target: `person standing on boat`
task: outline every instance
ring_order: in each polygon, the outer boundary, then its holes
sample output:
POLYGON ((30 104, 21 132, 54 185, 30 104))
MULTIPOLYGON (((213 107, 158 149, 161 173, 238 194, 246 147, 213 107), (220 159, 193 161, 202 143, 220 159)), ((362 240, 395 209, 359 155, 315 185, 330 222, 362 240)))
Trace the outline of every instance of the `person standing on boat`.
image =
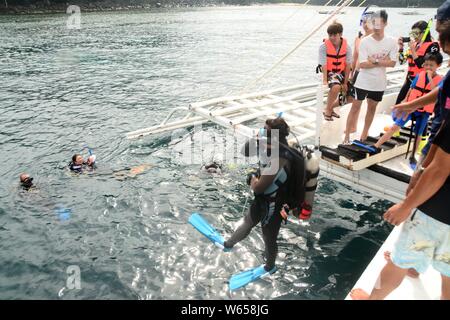
MULTIPOLYGON (((434 114, 427 145, 422 150, 422 158, 417 167, 418 169, 423 160, 423 165, 427 164, 426 157, 431 147, 437 133, 441 126, 443 121, 450 113, 450 70, 441 82, 439 86, 424 96, 416 100, 396 105, 393 110, 398 118, 402 116, 406 118, 408 114, 413 112, 422 106, 427 105, 431 103, 435 103, 434 114)), ((436 30, 439 34, 439 41, 441 47, 445 54, 450 54, 450 0, 448 0, 438 8, 436 18, 436 30)), ((407 189, 407 195, 413 189, 420 176, 420 171, 416 171, 411 178, 410 183, 407 189)))
MULTIPOLYGON (((365 9, 361 17, 360 23, 363 30, 363 32, 360 31, 355 39, 354 44, 353 60, 351 70, 351 74, 349 82, 350 86, 349 90, 351 95, 353 99, 356 98, 356 95, 354 87, 360 69, 359 62, 359 49, 361 40, 369 36, 373 33, 372 25, 369 21, 370 17, 374 12, 368 8, 365 9)), ((354 133, 356 130, 356 124, 354 128, 350 128, 350 133, 354 133)), ((356 118, 360 117, 359 116, 359 108, 357 111, 356 118)))
MULTIPOLYGON (((437 87, 443 78, 437 73, 437 69, 442 65, 443 57, 440 52, 425 55, 424 69, 415 77, 405 98, 408 101, 413 101, 423 96, 437 87)), ((435 104, 431 103, 412 113, 405 119, 402 117, 394 117, 394 124, 374 145, 375 148, 380 148, 387 141, 402 127, 409 121, 413 119, 415 120, 415 128, 414 128, 416 135, 414 151, 416 149, 427 126, 429 117, 433 114, 434 110, 435 104)), ((414 152, 413 152, 410 159, 412 163, 416 163, 414 152)))
POLYGON ((352 52, 351 48, 348 44, 346 39, 342 37, 343 33, 343 25, 337 22, 333 22, 327 29, 328 37, 319 48, 319 65, 318 69, 322 68, 323 78, 323 84, 328 86, 330 90, 329 90, 326 109, 323 114, 326 121, 333 121, 333 117, 339 118, 340 116, 332 110, 339 105, 338 97, 340 93, 345 97, 349 94, 348 86, 348 82, 351 70, 352 58, 352 52))
MULTIPOLYGON (((435 113, 440 112, 433 122, 434 127, 439 126, 436 136, 428 142, 431 146, 422 164, 412 177, 406 193, 406 199, 402 202, 391 207, 384 215, 385 220, 394 225, 398 225, 406 221, 395 246, 393 254, 380 274, 380 281, 370 294, 361 289, 352 290, 350 296, 354 299, 383 299, 399 286, 408 272, 413 268, 419 272, 424 272, 430 263, 442 275, 442 288, 441 299, 450 300, 450 216, 448 208, 450 207, 450 70, 438 88, 419 99, 395 106, 394 111, 398 114, 411 112, 421 106, 436 101, 435 113)), ((436 29, 439 33, 440 44, 446 54, 450 53, 450 0, 448 0, 438 9, 436 29)))
POLYGON ((383 216, 386 221, 397 226, 404 222, 403 228, 395 245, 393 253, 380 274, 379 281, 370 294, 361 289, 355 289, 349 294, 354 300, 370 299, 375 300, 385 298, 401 284, 409 268, 413 268, 420 273, 424 273, 430 265, 441 274, 442 282, 441 300, 450 300, 450 174, 450 116, 447 116, 434 141, 423 168, 419 169, 422 173, 420 179, 404 201, 391 207, 383 216))
POLYGON ((359 61, 360 71, 354 86, 356 99, 353 101, 351 109, 348 115, 344 143, 348 143, 350 139, 350 129, 356 128, 357 122, 357 117, 363 101, 367 98, 367 111, 364 128, 360 139, 363 143, 367 138, 369 129, 373 121, 377 105, 382 99, 387 85, 386 68, 395 66, 397 57, 398 49, 397 41, 393 38, 385 35, 385 28, 387 25, 388 15, 385 10, 380 10, 371 15, 370 21, 374 31, 372 35, 362 39, 359 50, 359 61))
POLYGON ((408 62, 408 73, 404 84, 397 97, 396 104, 398 104, 405 100, 407 94, 412 82, 417 75, 424 70, 425 56, 430 53, 438 53, 440 50, 439 44, 431 39, 430 25, 427 22, 422 20, 415 23, 411 29, 409 40, 409 49, 406 55, 406 59, 405 61, 404 46, 404 40, 408 40, 400 37, 398 41, 399 45, 399 60, 401 64, 408 62))

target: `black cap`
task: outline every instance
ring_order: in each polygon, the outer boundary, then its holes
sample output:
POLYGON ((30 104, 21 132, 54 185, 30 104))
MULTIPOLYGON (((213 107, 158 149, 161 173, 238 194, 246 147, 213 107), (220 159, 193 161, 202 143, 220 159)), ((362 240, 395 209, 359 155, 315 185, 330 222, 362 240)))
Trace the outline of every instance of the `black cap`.
POLYGON ((441 21, 449 20, 450 18, 450 0, 447 0, 438 8, 436 16, 436 20, 441 21))

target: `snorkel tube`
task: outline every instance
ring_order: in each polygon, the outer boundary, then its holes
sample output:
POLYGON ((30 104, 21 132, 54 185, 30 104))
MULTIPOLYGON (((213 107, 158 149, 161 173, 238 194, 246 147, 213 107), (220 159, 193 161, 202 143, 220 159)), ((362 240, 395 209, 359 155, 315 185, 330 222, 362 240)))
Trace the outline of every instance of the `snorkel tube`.
POLYGON ((363 24, 376 10, 374 9, 378 6, 370 5, 366 7, 361 15, 360 22, 360 26, 361 28, 363 24))
POLYGON ((425 43, 423 42, 425 41, 427 37, 430 32, 433 20, 434 19, 430 19, 428 23, 427 28, 425 30, 421 40, 421 43, 425 43))
POLYGON ((82 152, 87 149, 88 151, 88 155, 89 153, 88 161, 90 158, 90 165, 93 165, 94 164, 96 160, 96 156, 93 152, 93 150, 86 145, 82 150, 81 152, 82 152))

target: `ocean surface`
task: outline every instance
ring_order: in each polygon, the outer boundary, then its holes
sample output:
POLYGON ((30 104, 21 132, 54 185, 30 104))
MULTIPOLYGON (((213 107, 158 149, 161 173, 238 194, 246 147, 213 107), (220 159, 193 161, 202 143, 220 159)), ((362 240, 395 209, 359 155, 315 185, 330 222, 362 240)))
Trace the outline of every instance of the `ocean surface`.
MULTIPOLYGON (((200 163, 180 162, 175 155, 178 145, 189 143, 193 133, 174 140, 169 132, 132 142, 124 138, 127 132, 157 124, 174 108, 185 107, 190 103, 238 92, 271 67, 327 16, 317 13, 320 7, 274 6, 217 7, 124 12, 80 13, 80 29, 68 29, 68 15, 0 16, 0 157, 0 299, 343 299, 356 281, 392 228, 381 219, 390 203, 324 178, 320 179, 313 216, 306 225, 292 222, 282 226, 279 239, 278 273, 232 294, 228 291, 227 280, 234 273, 263 263, 263 244, 259 225, 232 253, 223 253, 211 244, 187 223, 191 212, 199 212, 225 235, 231 234, 248 206, 250 195, 245 179, 248 166, 228 165, 220 176, 202 172, 200 163), (68 172, 67 165, 75 152, 87 155, 87 146, 97 155, 97 168, 94 173, 77 176, 68 172), (31 192, 20 190, 18 177, 21 172, 31 173, 37 188, 31 192), (135 175, 128 169, 139 165, 139 174, 135 175)), ((317 49, 326 33, 323 28, 269 77, 250 90, 316 82, 317 49)), ((405 9, 389 9, 388 33, 396 37, 407 36, 411 25, 419 19, 427 20, 435 15, 435 9, 420 9, 420 15, 410 16, 398 14, 405 9)), ((201 130, 211 138, 200 152, 204 163, 214 157, 226 131, 210 124, 201 130)), ((344 24, 344 35, 352 42, 358 31, 361 8, 351 8, 337 18, 344 24)))

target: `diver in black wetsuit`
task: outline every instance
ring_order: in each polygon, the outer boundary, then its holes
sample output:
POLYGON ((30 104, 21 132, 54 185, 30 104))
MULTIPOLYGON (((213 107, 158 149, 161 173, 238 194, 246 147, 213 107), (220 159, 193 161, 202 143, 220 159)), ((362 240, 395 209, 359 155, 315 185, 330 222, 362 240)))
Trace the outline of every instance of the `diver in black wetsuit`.
MULTIPOLYGON (((248 181, 255 196, 249 211, 244 218, 244 221, 227 241, 224 242, 224 247, 228 249, 233 247, 237 243, 244 239, 257 224, 261 221, 263 237, 265 245, 265 254, 266 262, 264 269, 269 272, 275 271, 275 262, 278 250, 277 241, 277 237, 283 220, 280 212, 283 206, 286 202, 288 180, 291 168, 292 158, 291 154, 287 149, 288 144, 286 138, 289 134, 289 127, 282 117, 271 120, 267 120, 265 126, 264 131, 267 138, 267 155, 269 156, 267 164, 262 168, 260 177, 255 174, 248 181), (279 151, 277 156, 275 147, 279 151), (278 134, 274 131, 277 130, 278 134)), ((246 154, 248 157, 248 146, 246 146, 246 154)))

